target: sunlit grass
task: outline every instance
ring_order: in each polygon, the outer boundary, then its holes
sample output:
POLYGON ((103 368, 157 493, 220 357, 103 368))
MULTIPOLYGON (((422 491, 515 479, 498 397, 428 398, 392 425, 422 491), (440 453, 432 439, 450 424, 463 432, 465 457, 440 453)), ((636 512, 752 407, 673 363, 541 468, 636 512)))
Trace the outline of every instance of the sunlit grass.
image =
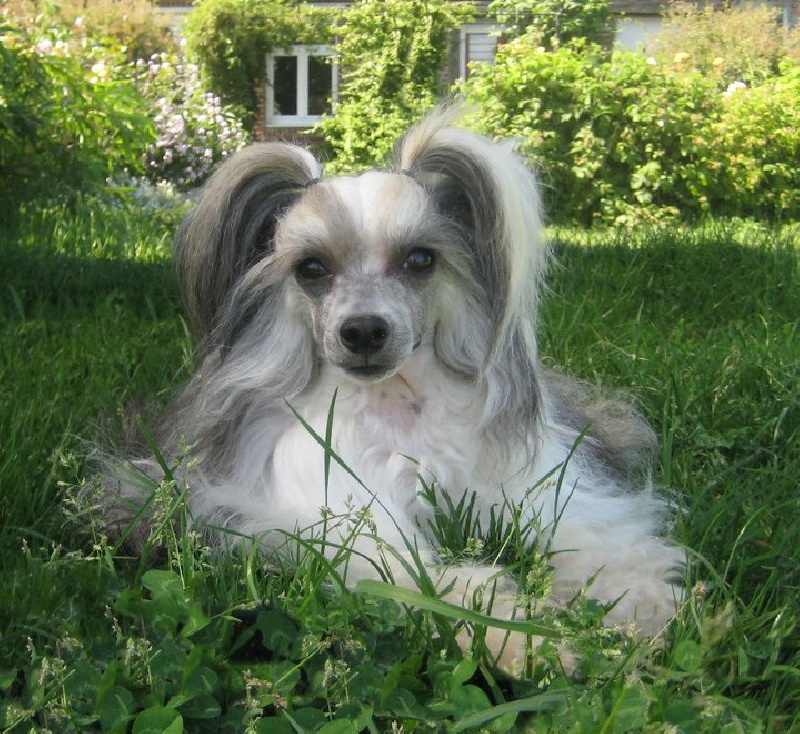
MULTIPOLYGON (((276 563, 268 568, 257 552, 211 557, 199 538, 169 538, 143 562, 112 556, 109 544, 88 525, 64 520, 65 487, 82 481, 87 443, 121 429, 126 404, 159 405, 188 373, 192 355, 171 273, 169 249, 176 218, 150 219, 141 213, 87 201, 74 211, 33 209, 18 230, 0 232, 0 432, 0 571, 4 597, 0 609, 0 723, 14 731, 90 731, 134 720, 211 731, 380 731, 402 724, 404 731, 508 729, 516 725, 532 731, 618 731, 675 726, 681 731, 789 731, 800 725, 799 530, 800 422, 800 236, 797 229, 742 223, 615 233, 555 232, 559 265, 551 273, 551 291, 541 315, 541 350, 547 364, 633 395, 662 438, 657 478, 680 506, 673 534, 691 550, 690 597, 663 653, 597 627, 597 610, 581 602, 562 612, 544 612, 538 623, 560 626, 582 658, 582 679, 566 681, 551 645, 526 681, 506 681, 481 660, 462 659, 454 638, 459 624, 449 610, 380 588, 378 594, 348 594, 330 583, 330 569, 310 544, 298 570, 276 563)), ((474 557, 467 501, 459 505, 465 526, 438 526, 452 558, 474 557)), ((545 559, 530 556, 524 568, 530 584, 547 586, 545 559)), ((505 533, 500 517, 486 537, 505 533)))

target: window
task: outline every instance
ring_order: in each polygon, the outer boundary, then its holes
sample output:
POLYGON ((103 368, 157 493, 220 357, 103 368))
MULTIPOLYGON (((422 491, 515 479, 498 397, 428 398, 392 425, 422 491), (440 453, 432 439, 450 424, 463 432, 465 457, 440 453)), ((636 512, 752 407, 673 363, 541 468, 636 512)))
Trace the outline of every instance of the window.
POLYGON ((337 93, 337 66, 329 48, 322 46, 308 46, 298 45, 268 54, 267 59, 266 120, 267 127, 304 127, 316 123, 323 114, 329 111, 337 93))
POLYGON ((469 65, 473 63, 492 63, 494 59, 498 43, 498 30, 496 26, 485 24, 466 24, 460 28, 460 75, 466 79, 469 75, 469 65))

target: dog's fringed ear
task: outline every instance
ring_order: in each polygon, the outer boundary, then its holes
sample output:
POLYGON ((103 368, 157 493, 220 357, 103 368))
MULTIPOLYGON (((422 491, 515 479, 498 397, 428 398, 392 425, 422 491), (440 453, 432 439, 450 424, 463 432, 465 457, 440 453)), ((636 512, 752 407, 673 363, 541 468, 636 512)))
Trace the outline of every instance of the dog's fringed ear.
POLYGON ((399 140, 395 150, 395 167, 411 176, 429 191, 440 211, 465 231, 472 253, 476 277, 485 293, 489 294, 494 339, 493 350, 502 349, 523 336, 531 353, 535 353, 535 340, 532 329, 527 328, 535 319, 540 284, 548 259, 548 248, 543 239, 540 199, 536 179, 507 143, 494 143, 486 138, 452 125, 462 114, 457 106, 441 106, 399 140))
POLYGON ((201 340, 208 338, 215 326, 220 309, 234 286, 250 267, 272 250, 276 224, 281 214, 297 200, 308 184, 319 176, 319 165, 310 153, 296 146, 280 143, 262 143, 249 146, 235 154, 219 168, 204 188, 199 202, 182 226, 176 238, 175 262, 185 307, 195 334, 201 340))

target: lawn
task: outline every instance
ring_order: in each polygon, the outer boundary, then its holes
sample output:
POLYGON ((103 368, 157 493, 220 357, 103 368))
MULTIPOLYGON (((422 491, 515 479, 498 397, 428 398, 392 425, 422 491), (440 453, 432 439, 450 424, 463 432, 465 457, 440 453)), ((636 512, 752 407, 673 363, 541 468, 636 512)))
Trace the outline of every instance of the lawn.
MULTIPOLYGON (((597 610, 583 600, 540 621, 558 627, 583 660, 577 678, 566 679, 551 649, 523 680, 508 680, 478 658, 463 658, 454 642, 457 614, 431 600, 411 600, 407 607, 380 596, 339 590, 323 560, 308 552, 298 569, 268 567, 258 554, 214 558, 195 537, 164 534, 163 545, 142 559, 124 557, 74 504, 75 487, 93 481, 85 460, 94 440, 118 432, 132 403, 149 416, 189 371, 193 353, 172 280, 169 252, 177 216, 155 216, 87 199, 72 210, 31 210, 16 229, 0 230, 0 493, 0 574, 0 731, 327 731, 632 731, 792 731, 800 728, 800 493, 800 229, 737 222, 615 232, 555 231, 558 259, 541 319, 541 348, 547 362, 607 387, 631 392, 662 438, 657 478, 680 506, 673 534, 690 549, 689 597, 662 650, 597 627, 597 610)), ((528 569, 546 587, 546 565, 542 558, 528 569)))

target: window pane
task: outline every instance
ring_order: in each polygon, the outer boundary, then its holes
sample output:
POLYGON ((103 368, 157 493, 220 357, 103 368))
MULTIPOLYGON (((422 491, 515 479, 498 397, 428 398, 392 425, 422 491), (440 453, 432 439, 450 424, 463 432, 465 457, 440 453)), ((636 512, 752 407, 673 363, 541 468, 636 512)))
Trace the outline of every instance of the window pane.
POLYGON ((462 70, 468 79, 470 70, 469 64, 477 62, 493 62, 496 54, 497 46, 497 37, 488 34, 483 32, 472 32, 466 34, 466 69, 462 70))
POLYGON ((296 56, 275 56, 274 61, 274 77, 273 81, 274 91, 274 115, 297 115, 297 74, 298 60, 296 56))
POLYGON ((330 99, 332 92, 332 66, 329 58, 322 56, 308 56, 308 115, 320 115, 330 111, 330 99))

